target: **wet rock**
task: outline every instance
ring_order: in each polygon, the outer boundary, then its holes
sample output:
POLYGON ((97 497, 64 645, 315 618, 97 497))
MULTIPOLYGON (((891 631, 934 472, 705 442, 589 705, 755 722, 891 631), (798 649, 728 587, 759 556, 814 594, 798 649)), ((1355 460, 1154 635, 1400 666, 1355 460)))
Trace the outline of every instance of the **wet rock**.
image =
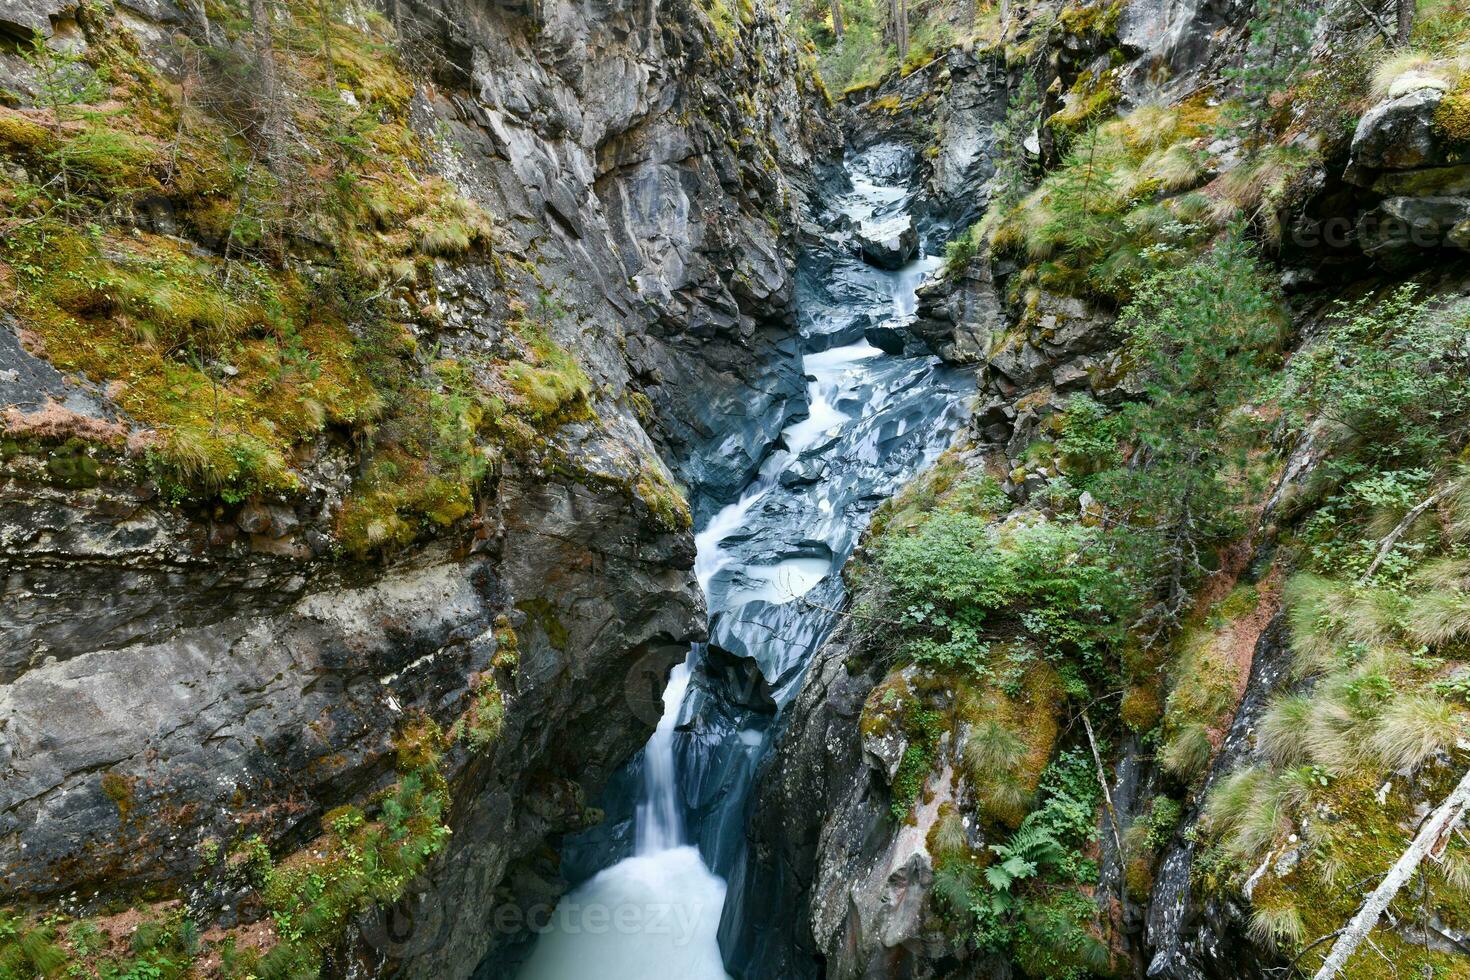
MULTIPOLYGON (((1199 844, 1180 833, 1169 844, 1156 875, 1146 917, 1146 942, 1153 953, 1147 969, 1148 977, 1163 980, 1185 980, 1249 978, 1264 976, 1272 965, 1259 948, 1245 938, 1250 913, 1228 898, 1211 898, 1202 902, 1194 894, 1191 875, 1199 844)), ((1199 821, 1201 804, 1212 788, 1253 751, 1251 734, 1274 693, 1290 680, 1291 653, 1283 617, 1276 616, 1256 644, 1244 697, 1204 782, 1181 826, 1190 827, 1199 821)))
POLYGON ((1185 92, 1193 90, 1201 77, 1210 71, 1215 58, 1227 50, 1230 42, 1229 29, 1250 6, 1242 0, 1135 0, 1124 6, 1118 28, 1119 44, 1132 57, 1123 77, 1123 88, 1135 98, 1156 97, 1162 92, 1185 92))
POLYGON ((900 355, 904 353, 909 337, 908 331, 903 328, 887 324, 869 327, 864 331, 863 336, 870 344, 887 354, 894 355, 900 355))
POLYGON ((707 645, 700 668, 709 676, 712 689, 719 691, 724 699, 744 709, 762 714, 775 714, 777 706, 771 687, 755 660, 735 654, 716 645, 707 645))
POLYGON ((97 386, 82 379, 65 377, 46 360, 26 348, 19 323, 10 314, 0 312, 0 409, 13 408, 28 415, 55 403, 70 413, 94 420, 115 421, 120 417, 118 409, 97 386))
POLYGON ((861 223, 855 231, 863 259, 880 268, 894 270, 900 268, 913 258, 918 249, 919 239, 917 228, 913 216, 907 213, 882 219, 875 219, 861 223))
POLYGON ((941 276, 919 288, 916 316, 907 328, 921 344, 937 356, 951 364, 974 364, 984 359, 994 334, 1004 329, 1007 319, 1003 303, 995 285, 988 259, 980 258, 970 263, 956 275, 941 276))

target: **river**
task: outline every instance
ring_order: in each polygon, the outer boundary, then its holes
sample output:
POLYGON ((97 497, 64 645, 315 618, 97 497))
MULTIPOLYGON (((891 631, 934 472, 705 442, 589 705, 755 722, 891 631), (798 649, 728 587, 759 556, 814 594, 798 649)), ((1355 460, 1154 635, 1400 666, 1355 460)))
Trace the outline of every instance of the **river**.
MULTIPOLYGON (((731 974, 761 977, 759 949, 740 949, 733 936, 758 932, 763 909, 745 897, 745 828, 754 778, 812 654, 831 631, 844 598, 840 572, 877 506, 942 452, 966 417, 973 376, 928 357, 884 353, 868 335, 892 348, 893 329, 914 316, 916 288, 942 261, 924 253, 896 272, 871 267, 841 244, 843 228, 901 220, 912 206, 911 162, 898 147, 882 146, 846 162, 846 186, 834 194, 823 220, 839 243, 803 256, 798 275, 797 304, 807 385, 805 414, 782 431, 748 488, 705 522, 697 535, 696 574, 708 600, 711 633, 670 676, 657 729, 623 779, 634 802, 622 837, 607 828, 569 849, 604 866, 566 895, 517 976, 522 980, 722 980, 731 974)), ((610 821, 619 819, 615 799, 608 805, 610 821)))

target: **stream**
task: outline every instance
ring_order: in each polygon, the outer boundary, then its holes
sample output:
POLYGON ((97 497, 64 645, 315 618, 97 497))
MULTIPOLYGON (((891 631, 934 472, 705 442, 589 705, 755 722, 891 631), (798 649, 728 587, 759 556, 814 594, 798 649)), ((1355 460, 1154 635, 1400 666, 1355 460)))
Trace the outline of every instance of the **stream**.
POLYGON ((645 748, 607 789, 605 825, 565 842, 563 872, 578 885, 566 895, 517 976, 522 980, 720 980, 730 975, 761 976, 759 950, 737 948, 736 935, 762 933, 763 904, 745 889, 745 829, 756 770, 772 744, 782 709, 796 696, 806 664, 835 625, 844 597, 840 572, 877 506, 941 453, 965 418, 974 377, 928 356, 887 355, 866 338, 888 341, 915 312, 915 289, 943 260, 922 254, 896 272, 865 265, 845 243, 847 227, 904 221, 912 202, 912 159, 898 146, 879 146, 846 162, 847 187, 834 195, 823 219, 834 243, 803 255, 798 270, 797 305, 807 386, 805 412, 781 432, 749 487, 706 521, 697 534, 696 575, 709 603, 710 641, 695 646, 668 679, 662 717, 645 748))

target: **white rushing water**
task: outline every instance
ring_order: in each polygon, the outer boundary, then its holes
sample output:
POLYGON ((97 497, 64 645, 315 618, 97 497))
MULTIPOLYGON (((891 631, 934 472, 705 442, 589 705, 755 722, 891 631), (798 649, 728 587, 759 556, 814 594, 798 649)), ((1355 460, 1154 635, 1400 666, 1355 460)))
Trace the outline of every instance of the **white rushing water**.
MULTIPOLYGON (((744 609, 802 611, 789 603, 820 587, 826 589, 865 519, 852 503, 873 489, 866 477, 854 478, 848 469, 854 460, 874 467, 909 430, 908 418, 891 403, 929 376, 925 361, 896 361, 865 340, 860 340, 802 357, 807 384, 807 416, 789 425, 741 497, 712 516, 696 536, 695 574, 709 601, 710 616, 740 617, 744 609), (780 529, 757 555, 739 553, 755 527, 780 529), (791 510, 796 499, 811 499, 811 508, 791 510)), ((673 669, 665 692, 662 715, 642 757, 642 787, 635 813, 633 855, 597 873, 563 899, 518 976, 520 980, 728 980, 717 938, 727 883, 709 869, 694 840, 710 849, 694 814, 684 826, 685 807, 695 805, 681 796, 676 736, 691 677, 690 661, 673 669)), ((903 322, 915 314, 915 289, 942 260, 922 256, 895 273, 865 270, 876 319, 903 322)), ((889 221, 906 193, 855 170, 853 191, 836 204, 855 222, 889 221)), ((736 724, 715 736, 758 757, 766 738, 764 723, 748 728, 736 724)), ((914 468, 937 453, 946 440, 935 437, 932 445, 907 457, 914 468)), ((778 659, 801 661, 820 637, 814 634, 778 659)), ((765 671, 768 679, 786 671, 780 664, 765 671)), ((738 890, 731 894, 732 907, 739 908, 738 890)), ((936 433, 946 431, 934 415, 936 433)))
MULTIPOLYGON (((673 739, 680 709, 690 679, 688 662, 674 667, 665 691, 663 714, 644 752, 644 790, 636 813, 635 855, 609 867, 566 896, 559 904, 549 929, 518 976, 527 980, 728 980, 716 938, 726 890, 725 882, 708 870, 697 848, 687 843, 679 811, 673 739)), ((758 492, 724 508, 696 539, 698 545, 713 544, 739 526, 741 517, 759 496, 758 492)), ((704 564, 709 576, 720 566, 713 557, 704 564)))
MULTIPOLYGON (((688 842, 680 815, 674 737, 690 674, 688 662, 674 668, 665 691, 663 714, 643 753, 643 794, 636 811, 634 855, 604 870, 567 895, 519 976, 520 980, 727 980, 716 937, 726 892, 726 883, 707 868, 697 848, 688 842)), ((865 367, 881 357, 881 351, 864 342, 804 356, 803 369, 808 378, 809 416, 783 432, 786 448, 774 454, 742 497, 716 513, 696 536, 696 575, 714 607, 729 609, 759 600, 780 604, 802 596, 834 571, 829 558, 788 558, 772 565, 740 567, 740 579, 724 588, 710 588, 716 575, 736 563, 722 542, 743 528, 748 514, 776 484, 781 473, 852 417, 835 407, 865 381, 865 367)), ((759 743, 760 733, 748 733, 753 743, 759 743)), ((911 275, 914 286, 923 277, 911 275)))

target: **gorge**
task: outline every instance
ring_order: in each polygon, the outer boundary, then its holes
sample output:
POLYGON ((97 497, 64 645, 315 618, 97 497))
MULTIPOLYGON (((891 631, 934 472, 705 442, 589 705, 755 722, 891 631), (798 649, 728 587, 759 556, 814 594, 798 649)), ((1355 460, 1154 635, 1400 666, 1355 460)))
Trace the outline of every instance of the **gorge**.
POLYGON ((64 977, 906 978, 1456 977, 1470 971, 1470 858, 1459 792, 1470 749, 1470 14, 1453 0, 915 0, 612 0, 13 0, 0 15, 0 980, 64 977))

